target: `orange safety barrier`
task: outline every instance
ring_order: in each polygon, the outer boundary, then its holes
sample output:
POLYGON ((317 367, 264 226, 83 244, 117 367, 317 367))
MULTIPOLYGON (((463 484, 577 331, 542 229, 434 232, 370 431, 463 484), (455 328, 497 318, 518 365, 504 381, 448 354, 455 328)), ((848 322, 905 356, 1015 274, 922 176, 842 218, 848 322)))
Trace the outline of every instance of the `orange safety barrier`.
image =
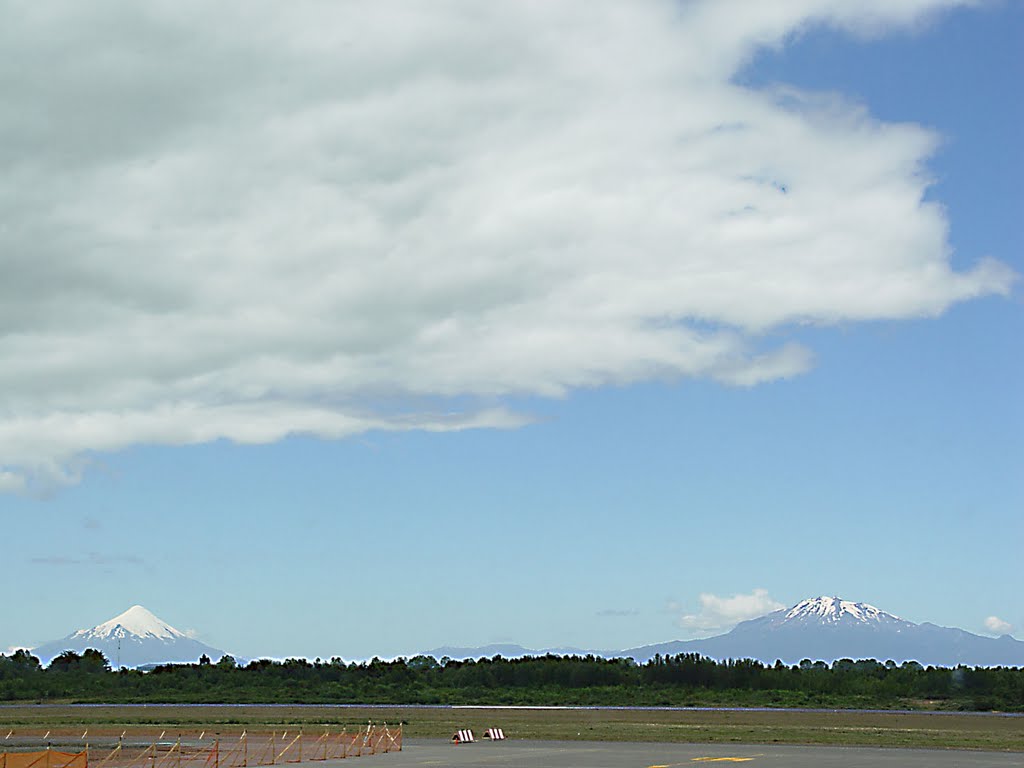
POLYGON ((88 759, 87 752, 73 753, 51 750, 32 752, 6 752, 0 753, 0 768, 88 768, 88 759))
POLYGON ((53 729, 44 733, 10 732, 5 739, 0 733, 0 749, 12 746, 31 749, 31 745, 43 742, 60 746, 85 745, 85 751, 75 752, 48 749, 44 751, 0 751, 0 768, 244 768, 311 761, 324 761, 401 751, 403 740, 402 726, 369 725, 352 731, 324 729, 310 733, 303 729, 263 732, 174 732, 133 729, 92 728, 83 733, 64 729, 53 729))

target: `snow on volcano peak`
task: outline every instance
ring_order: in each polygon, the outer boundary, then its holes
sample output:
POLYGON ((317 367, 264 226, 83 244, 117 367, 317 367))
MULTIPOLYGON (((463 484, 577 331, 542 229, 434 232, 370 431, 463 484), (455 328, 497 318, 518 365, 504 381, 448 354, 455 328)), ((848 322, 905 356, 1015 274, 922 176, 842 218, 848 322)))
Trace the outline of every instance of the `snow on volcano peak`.
POLYGON ((789 610, 785 616, 785 620, 818 618, 821 622, 833 623, 841 621, 846 617, 858 622, 877 622, 887 619, 901 620, 899 618, 868 604, 843 600, 838 597, 821 596, 802 601, 789 610))
POLYGON ((114 668, 170 663, 194 663, 204 655, 212 659, 220 658, 225 652, 203 643, 170 626, 142 606, 134 605, 123 613, 90 629, 81 629, 62 639, 48 642, 36 647, 33 652, 44 665, 65 651, 73 651, 80 654, 90 648, 101 652, 114 668))
POLYGON ((91 629, 83 629, 75 633, 72 637, 109 638, 122 638, 130 636, 141 638, 153 638, 163 640, 172 640, 186 638, 185 634, 167 624, 141 605, 134 605, 123 613, 91 629))

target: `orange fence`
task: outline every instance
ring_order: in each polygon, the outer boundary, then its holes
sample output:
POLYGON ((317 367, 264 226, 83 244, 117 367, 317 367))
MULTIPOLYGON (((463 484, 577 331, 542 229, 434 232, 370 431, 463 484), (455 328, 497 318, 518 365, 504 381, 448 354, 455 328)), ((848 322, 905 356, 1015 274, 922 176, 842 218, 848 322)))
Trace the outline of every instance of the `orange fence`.
POLYGON ((0 768, 87 768, 88 764, 87 752, 71 753, 47 749, 34 752, 6 752, 0 753, 0 768))
POLYGON ((314 761, 336 760, 402 750, 402 727, 375 726, 371 724, 355 730, 311 732, 297 729, 266 732, 245 730, 240 733, 182 732, 146 732, 132 731, 73 734, 50 731, 43 735, 9 732, 6 739, 0 737, 0 759, 0 768, 242 768, 314 761), (82 751, 74 752, 54 749, 23 751, 40 740, 63 747, 75 746, 82 751))

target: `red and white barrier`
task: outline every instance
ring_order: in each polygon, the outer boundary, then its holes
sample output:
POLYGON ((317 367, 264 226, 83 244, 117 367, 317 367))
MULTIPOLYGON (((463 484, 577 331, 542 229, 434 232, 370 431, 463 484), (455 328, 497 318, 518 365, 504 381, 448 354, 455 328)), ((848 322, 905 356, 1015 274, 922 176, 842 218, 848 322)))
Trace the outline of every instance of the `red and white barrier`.
POLYGON ((460 730, 455 733, 452 738, 452 742, 457 745, 464 743, 474 743, 475 739, 472 730, 467 729, 465 730, 460 730))
POLYGON ((498 728, 489 728, 484 734, 484 738, 488 738, 492 740, 505 740, 506 736, 504 734, 502 729, 498 728))

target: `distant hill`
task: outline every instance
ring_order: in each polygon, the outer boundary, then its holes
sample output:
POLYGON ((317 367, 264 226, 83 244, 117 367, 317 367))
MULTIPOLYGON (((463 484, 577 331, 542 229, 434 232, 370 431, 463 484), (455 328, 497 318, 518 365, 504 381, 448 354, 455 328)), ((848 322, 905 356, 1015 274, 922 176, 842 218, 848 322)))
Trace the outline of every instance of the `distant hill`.
POLYGON ((89 629, 78 630, 62 639, 45 643, 33 649, 32 653, 45 665, 67 649, 80 654, 89 647, 101 651, 115 669, 121 666, 131 668, 164 663, 195 663, 205 653, 214 663, 223 656, 224 652, 189 637, 160 619, 140 605, 135 605, 120 615, 89 629))
POLYGON ((674 641, 617 651, 588 651, 577 649, 551 649, 535 651, 515 645, 498 645, 475 648, 442 647, 428 653, 438 659, 445 655, 453 659, 483 658, 499 654, 507 658, 550 653, 561 655, 584 655, 588 653, 606 657, 630 657, 643 664, 657 654, 668 656, 684 653, 695 653, 718 660, 750 658, 770 664, 780 660, 789 665, 805 660, 831 662, 844 658, 902 662, 915 661, 927 666, 1024 666, 1024 643, 1007 635, 997 638, 984 637, 959 629, 942 627, 929 623, 915 624, 865 603, 848 601, 835 597, 822 596, 802 601, 793 606, 739 624, 728 633, 703 639, 674 641))
POLYGON ((568 647, 541 649, 530 649, 516 644, 493 644, 479 647, 462 647, 444 646, 427 651, 424 655, 432 656, 439 660, 445 657, 455 660, 490 658, 498 655, 510 659, 531 656, 543 656, 549 654, 564 656, 584 656, 590 654, 598 656, 610 657, 614 656, 616 652, 606 651, 597 651, 568 647))

